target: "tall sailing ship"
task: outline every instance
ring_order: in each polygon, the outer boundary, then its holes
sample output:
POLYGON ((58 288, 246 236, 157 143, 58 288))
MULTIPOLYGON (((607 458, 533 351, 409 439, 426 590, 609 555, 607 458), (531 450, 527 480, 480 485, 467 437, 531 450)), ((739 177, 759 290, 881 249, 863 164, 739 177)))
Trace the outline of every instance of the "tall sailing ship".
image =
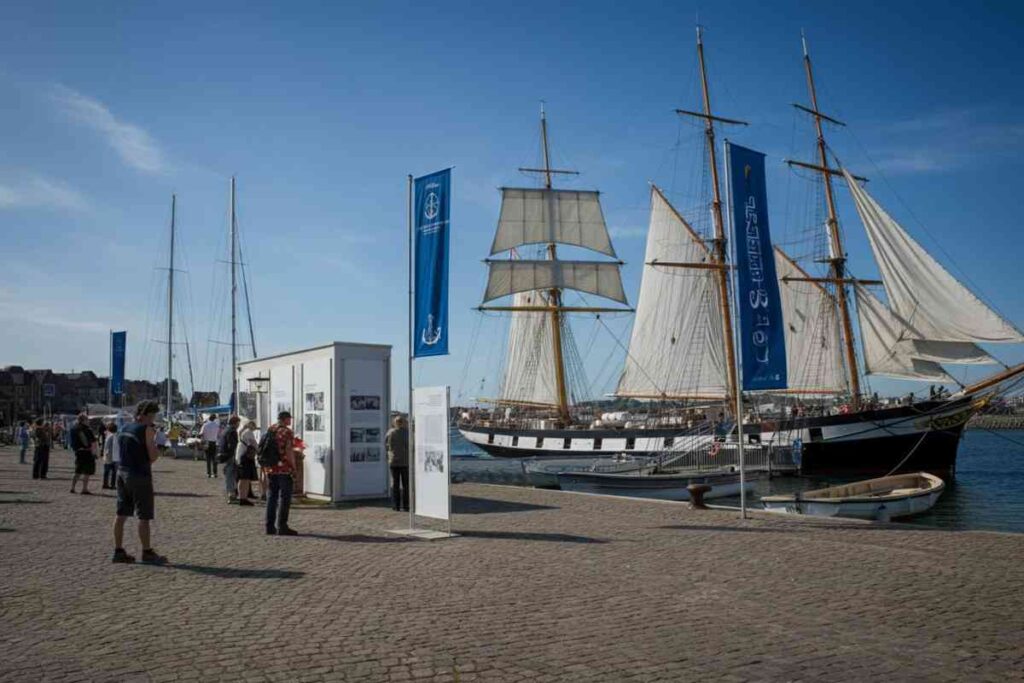
POLYGON ((966 422, 1002 383, 1024 374, 1024 364, 1007 368, 948 397, 884 407, 861 388, 862 373, 946 385, 958 384, 942 365, 998 363, 978 343, 1024 343, 1024 334, 985 304, 936 260, 865 191, 862 182, 836 160, 825 140, 823 122, 844 125, 819 110, 810 56, 804 40, 803 61, 811 106, 793 105, 814 119, 817 157, 814 162, 789 161, 790 166, 818 175, 824 193, 826 254, 815 260, 828 269, 816 277, 780 248, 774 253, 786 331, 788 389, 754 402, 774 405, 774 414, 732 415, 738 384, 730 304, 730 272, 716 149, 716 125, 747 125, 712 113, 701 30, 697 31, 697 52, 701 79, 702 111, 676 111, 703 121, 710 185, 711 230, 707 237, 689 223, 657 186, 653 186, 643 275, 628 352, 614 396, 642 401, 648 406, 635 414, 600 415, 572 391, 570 379, 582 372, 566 316, 629 309, 563 305, 563 290, 570 289, 627 305, 616 256, 596 193, 554 189, 551 177, 568 172, 550 168, 546 116, 541 117, 544 168, 523 170, 543 173, 544 188, 505 188, 492 255, 509 252, 508 259, 492 260, 483 309, 512 313, 503 383, 492 408, 466 414, 459 424, 463 437, 493 455, 503 457, 567 457, 664 453, 682 442, 707 444, 706 434, 728 432, 737 418, 743 420, 745 437, 754 443, 799 446, 804 473, 870 475, 923 470, 948 476, 954 473, 959 440, 966 422), (842 239, 834 182, 847 186, 881 274, 881 281, 851 277, 842 239), (603 254, 614 261, 558 261, 557 246, 565 244, 603 254), (518 259, 519 249, 540 244, 547 255, 543 260, 518 259), (511 306, 486 305, 492 300, 510 296, 511 306), (855 323, 859 328, 862 355, 855 352, 855 323), (882 286, 887 303, 871 290, 882 286))

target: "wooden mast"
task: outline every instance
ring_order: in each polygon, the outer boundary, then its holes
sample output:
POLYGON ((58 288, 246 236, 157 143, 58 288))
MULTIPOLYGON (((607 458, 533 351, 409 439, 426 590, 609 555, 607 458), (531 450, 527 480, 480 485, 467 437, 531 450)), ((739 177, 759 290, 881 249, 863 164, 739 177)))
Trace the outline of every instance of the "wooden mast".
MULTIPOLYGON (((559 418, 563 424, 571 424, 571 418, 566 384, 564 363, 561 334, 561 290, 556 287, 549 290, 552 337, 559 418)), ((552 172, 550 161, 545 108, 541 102, 541 128, 545 183, 545 189, 552 190, 552 172)), ((547 246, 548 260, 557 260, 556 244, 550 242, 547 246)))
POLYGON ((802 36, 805 72, 811 100, 811 108, 800 106, 796 107, 809 113, 814 117, 817 136, 818 168, 814 169, 821 173, 823 178, 828 212, 827 229, 830 240, 830 279, 834 281, 842 321, 844 349, 849 373, 852 409, 856 411, 860 406, 860 386, 858 365, 854 346, 852 325, 845 279, 845 264, 846 260, 839 229, 831 178, 837 171, 829 167, 822 124, 823 119, 842 125, 839 121, 824 115, 819 110, 811 63, 807 46, 806 39, 802 36))
POLYGON ((703 113, 693 112, 677 109, 676 113, 704 119, 712 181, 713 196, 712 211, 715 236, 711 252, 712 264, 699 264, 659 262, 658 265, 664 266, 715 270, 720 302, 720 311, 722 319, 728 378, 726 403, 730 412, 734 411, 735 397, 739 390, 736 368, 732 318, 728 284, 727 246, 723 216, 715 137, 714 122, 743 125, 747 122, 716 116, 712 113, 709 88, 703 49, 702 28, 697 26, 697 51, 701 78, 703 113))

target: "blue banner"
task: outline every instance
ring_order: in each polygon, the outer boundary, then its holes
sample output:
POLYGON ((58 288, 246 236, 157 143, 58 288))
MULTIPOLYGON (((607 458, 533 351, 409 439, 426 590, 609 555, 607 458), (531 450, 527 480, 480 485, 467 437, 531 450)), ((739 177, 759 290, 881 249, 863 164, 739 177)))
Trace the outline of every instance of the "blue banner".
POLYGON ((764 154, 726 142, 726 151, 735 253, 734 262, 737 273, 736 305, 739 322, 742 386, 744 391, 754 391, 787 388, 785 331, 768 218, 764 154))
POLYGON ((448 272, 450 217, 450 168, 415 180, 414 202, 415 254, 415 299, 413 339, 413 357, 448 355, 448 272))
POLYGON ((127 331, 111 332, 111 367, 110 390, 111 396, 115 397, 119 397, 123 394, 125 374, 126 344, 127 331))

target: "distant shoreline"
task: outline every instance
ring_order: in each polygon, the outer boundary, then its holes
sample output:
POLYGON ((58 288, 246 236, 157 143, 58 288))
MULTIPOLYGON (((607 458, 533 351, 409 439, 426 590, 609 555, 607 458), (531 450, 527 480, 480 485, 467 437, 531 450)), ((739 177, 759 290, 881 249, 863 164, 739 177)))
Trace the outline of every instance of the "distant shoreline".
POLYGON ((1001 429, 1008 430, 1019 429, 1024 430, 1024 415, 976 415, 967 422, 967 429, 1001 429))

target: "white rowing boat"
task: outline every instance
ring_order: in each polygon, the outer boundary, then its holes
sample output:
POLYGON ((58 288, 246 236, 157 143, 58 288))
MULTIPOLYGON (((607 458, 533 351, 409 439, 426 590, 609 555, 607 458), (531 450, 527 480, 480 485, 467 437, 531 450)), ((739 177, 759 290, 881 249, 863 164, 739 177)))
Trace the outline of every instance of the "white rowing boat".
POLYGON ((883 521, 922 513, 932 508, 944 490, 945 485, 942 479, 928 473, 918 472, 871 479, 843 485, 802 492, 797 494, 765 496, 760 499, 766 509, 790 513, 829 517, 847 517, 883 521))

